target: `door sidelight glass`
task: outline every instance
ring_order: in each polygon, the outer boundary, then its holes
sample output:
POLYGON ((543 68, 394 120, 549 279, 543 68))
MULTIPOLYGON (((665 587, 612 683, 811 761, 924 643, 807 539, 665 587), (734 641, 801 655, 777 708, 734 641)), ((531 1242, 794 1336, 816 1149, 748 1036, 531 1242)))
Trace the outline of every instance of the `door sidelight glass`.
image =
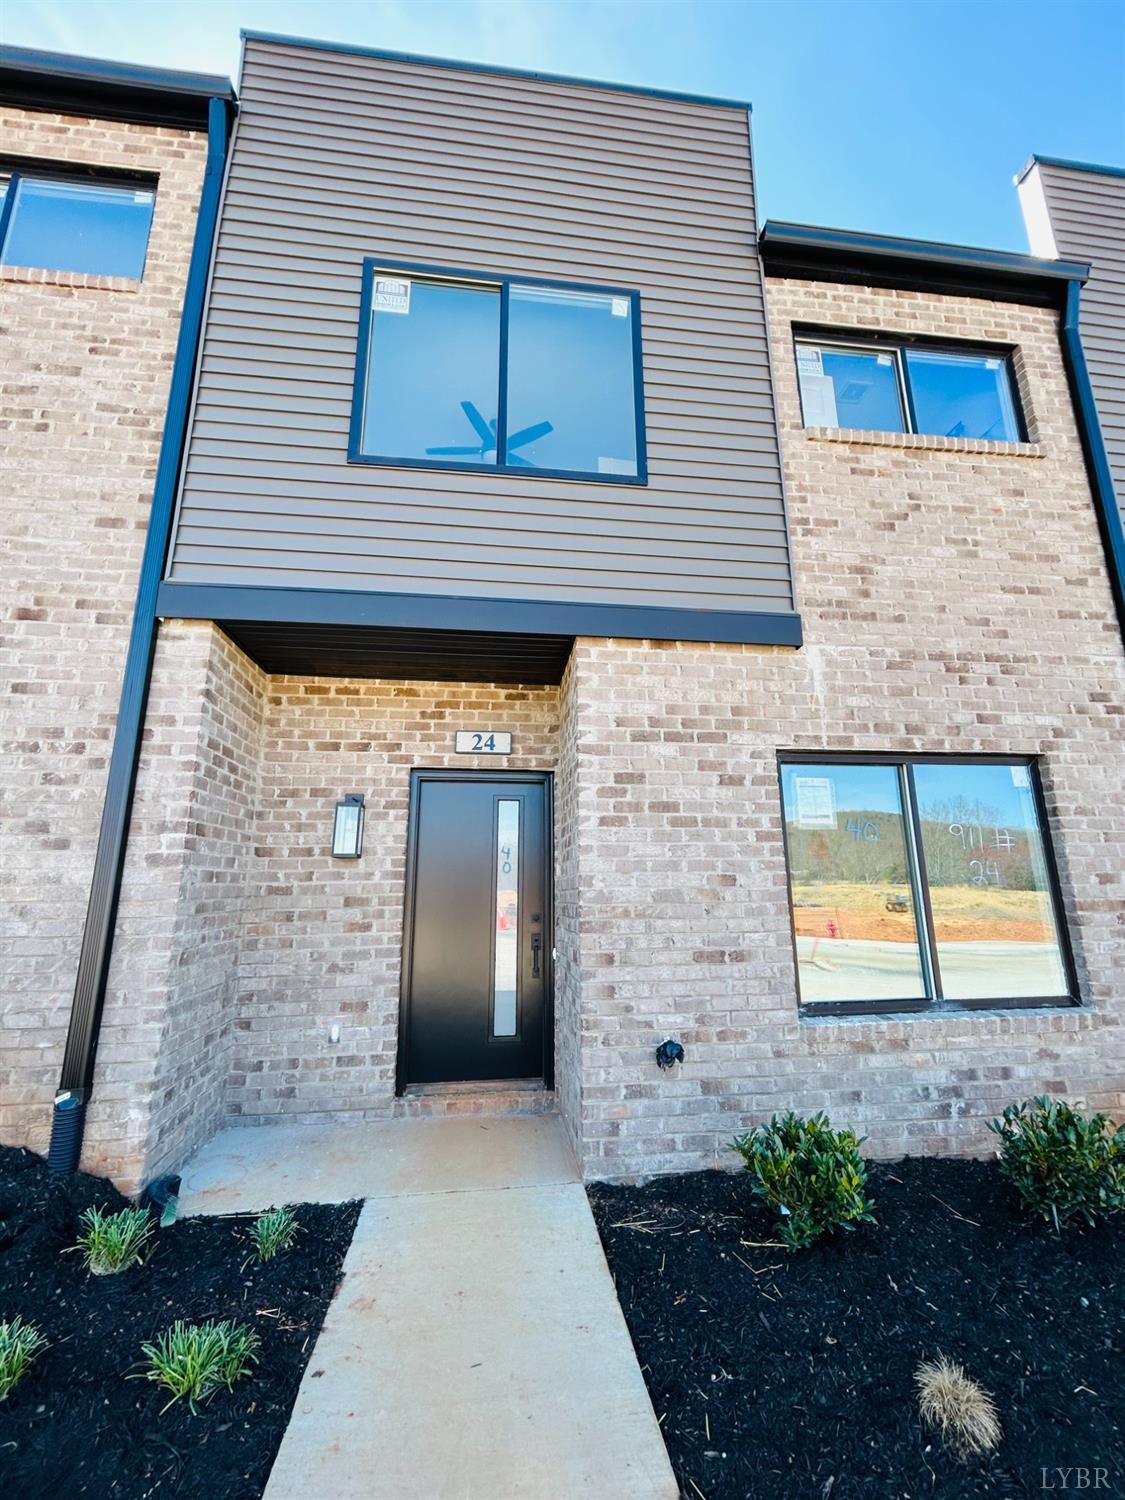
POLYGON ((519 941, 520 801, 515 799, 498 799, 496 824, 495 919, 492 1030, 493 1037, 513 1037, 517 1035, 517 1002, 519 959, 519 941))

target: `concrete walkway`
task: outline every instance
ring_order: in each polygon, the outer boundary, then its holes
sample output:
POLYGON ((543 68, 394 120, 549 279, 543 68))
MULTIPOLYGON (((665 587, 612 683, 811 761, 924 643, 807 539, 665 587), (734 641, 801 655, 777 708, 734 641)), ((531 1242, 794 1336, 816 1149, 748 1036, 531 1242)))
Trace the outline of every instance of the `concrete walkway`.
POLYGON ((276 1126, 223 1131, 185 1168, 181 1205, 186 1214, 253 1211, 274 1203, 367 1198, 344 1265, 345 1279, 311 1356, 266 1492, 266 1500, 635 1500, 676 1500, 678 1491, 561 1122, 554 1116, 402 1120, 333 1127, 276 1126))

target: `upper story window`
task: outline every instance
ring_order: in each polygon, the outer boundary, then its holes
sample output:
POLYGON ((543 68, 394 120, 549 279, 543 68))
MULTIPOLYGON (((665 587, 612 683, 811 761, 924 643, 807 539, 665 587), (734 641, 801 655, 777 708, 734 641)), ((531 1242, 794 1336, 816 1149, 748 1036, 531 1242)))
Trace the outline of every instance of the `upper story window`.
POLYGON ((142 279, 155 201, 155 188, 147 182, 71 176, 62 171, 20 167, 0 176, 0 265, 135 279, 142 279))
POLYGON ((812 757, 783 758, 781 774, 790 892, 801 1001, 808 1007, 835 1010, 922 1010, 938 1002, 965 1006, 1064 1003, 1077 995, 1065 940, 1043 806, 1033 762, 958 758, 812 757))
POLYGON ((1024 432, 1016 400, 1010 359, 1007 353, 949 348, 937 345, 798 336, 795 346, 804 425, 1001 441, 1022 441, 1024 432))
POLYGON ((527 473, 610 482, 642 483, 646 481, 638 294, 634 292, 404 268, 368 260, 365 265, 349 459, 358 462, 527 473))

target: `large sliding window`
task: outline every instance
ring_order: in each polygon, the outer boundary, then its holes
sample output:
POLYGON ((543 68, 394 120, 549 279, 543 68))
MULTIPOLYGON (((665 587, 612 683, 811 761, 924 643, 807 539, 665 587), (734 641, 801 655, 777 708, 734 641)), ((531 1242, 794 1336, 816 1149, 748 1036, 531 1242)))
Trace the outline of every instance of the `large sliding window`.
POLYGON ((806 1007, 830 1011, 924 1009, 936 1004, 976 1006, 1065 1003, 1076 1000, 1073 970, 1066 944, 1035 765, 1026 759, 782 757, 781 780, 790 889, 801 1001, 806 1007))
POLYGON ((398 267, 372 261, 365 263, 349 461, 494 472, 500 471, 612 482, 643 483, 646 479, 638 295, 634 292, 398 267))

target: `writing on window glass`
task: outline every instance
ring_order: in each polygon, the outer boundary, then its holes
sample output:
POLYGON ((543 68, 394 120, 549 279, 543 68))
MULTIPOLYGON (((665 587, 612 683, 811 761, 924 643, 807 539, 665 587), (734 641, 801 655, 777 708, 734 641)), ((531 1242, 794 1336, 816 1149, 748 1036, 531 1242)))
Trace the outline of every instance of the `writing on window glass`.
POLYGON ((881 837, 879 826, 872 819, 849 818, 846 827, 846 832, 852 834, 856 841, 863 840, 869 842, 877 841, 881 837))
MULTIPOLYGON (((950 837, 959 842, 961 850, 967 853, 978 851, 982 853, 987 849, 1005 852, 1013 850, 1017 844, 1008 828, 996 826, 988 828, 978 824, 951 823, 949 827, 950 837)), ((969 883, 978 886, 992 885, 999 887, 1005 885, 999 862, 995 859, 974 858, 968 861, 969 883)))

